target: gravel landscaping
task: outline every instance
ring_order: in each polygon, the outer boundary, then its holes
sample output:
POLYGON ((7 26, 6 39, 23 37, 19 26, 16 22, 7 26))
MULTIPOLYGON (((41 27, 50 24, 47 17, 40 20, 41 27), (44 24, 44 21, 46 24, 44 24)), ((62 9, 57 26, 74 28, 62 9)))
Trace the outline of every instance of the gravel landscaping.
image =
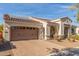
POLYGON ((48 55, 53 56, 79 56, 79 48, 67 48, 60 51, 56 52, 52 52, 48 55))

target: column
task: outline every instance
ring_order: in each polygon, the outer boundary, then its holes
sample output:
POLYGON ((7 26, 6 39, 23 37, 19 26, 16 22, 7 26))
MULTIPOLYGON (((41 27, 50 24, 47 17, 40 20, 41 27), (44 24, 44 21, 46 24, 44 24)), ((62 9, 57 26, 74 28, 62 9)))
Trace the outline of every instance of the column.
POLYGON ((50 26, 47 26, 47 39, 50 39, 50 26))
POLYGON ((43 24, 44 30, 44 40, 50 39, 50 26, 46 25, 49 23, 45 23, 43 24))
POLYGON ((72 26, 70 25, 69 29, 68 30, 68 38, 71 34, 72 26))
POLYGON ((61 23, 59 25, 59 36, 63 36, 64 34, 64 25, 65 24, 61 23))
POLYGON ((47 40, 47 26, 46 24, 44 28, 45 30, 45 40, 47 40))

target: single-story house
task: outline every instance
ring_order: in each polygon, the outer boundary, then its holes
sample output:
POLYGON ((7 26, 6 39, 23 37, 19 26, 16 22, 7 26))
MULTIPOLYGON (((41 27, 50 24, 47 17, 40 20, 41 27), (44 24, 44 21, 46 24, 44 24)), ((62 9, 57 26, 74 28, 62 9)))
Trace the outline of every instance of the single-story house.
POLYGON ((3 33, 3 37, 4 39, 9 41, 16 40, 25 40, 32 39, 36 40, 34 39, 41 40, 47 40, 53 38, 53 34, 54 36, 55 34, 59 36, 64 36, 65 38, 72 34, 72 33, 76 31, 72 31, 72 23, 71 19, 67 18, 69 17, 63 17, 55 20, 51 19, 53 20, 39 18, 35 17, 25 17, 15 16, 7 14, 6 13, 3 17, 4 21, 4 28, 2 29, 4 29, 3 33))

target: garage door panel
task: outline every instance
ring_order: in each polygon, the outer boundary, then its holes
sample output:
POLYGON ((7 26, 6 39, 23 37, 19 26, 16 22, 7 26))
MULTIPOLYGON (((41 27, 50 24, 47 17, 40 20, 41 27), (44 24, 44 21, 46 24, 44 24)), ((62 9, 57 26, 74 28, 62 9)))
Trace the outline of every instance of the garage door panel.
POLYGON ((29 39, 38 39, 38 29, 37 28, 33 29, 29 29, 25 28, 27 29, 14 29, 16 30, 12 29, 11 30, 11 40, 16 40, 29 39))

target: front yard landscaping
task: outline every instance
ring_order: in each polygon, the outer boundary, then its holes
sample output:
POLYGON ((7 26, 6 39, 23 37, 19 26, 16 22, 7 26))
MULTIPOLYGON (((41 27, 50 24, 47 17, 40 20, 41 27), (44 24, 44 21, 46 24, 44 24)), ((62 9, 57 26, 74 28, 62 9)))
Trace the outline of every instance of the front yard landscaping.
POLYGON ((60 50, 57 52, 52 52, 48 55, 53 56, 79 56, 79 48, 68 48, 60 50))
POLYGON ((4 55, 2 56, 7 55, 11 56, 9 55, 16 56, 49 56, 47 55, 54 56, 60 56, 60 55, 62 56, 65 55, 63 56, 67 55, 69 56, 72 55, 70 56, 74 55, 72 56, 79 55, 78 52, 79 50, 78 45, 79 47, 79 42, 78 41, 76 42, 71 42, 67 40, 66 40, 59 42, 55 40, 46 40, 48 41, 42 40, 23 40, 21 41, 12 41, 4 44, 2 47, 0 45, 0 55, 4 55), (76 47, 78 48, 75 48, 76 47))

